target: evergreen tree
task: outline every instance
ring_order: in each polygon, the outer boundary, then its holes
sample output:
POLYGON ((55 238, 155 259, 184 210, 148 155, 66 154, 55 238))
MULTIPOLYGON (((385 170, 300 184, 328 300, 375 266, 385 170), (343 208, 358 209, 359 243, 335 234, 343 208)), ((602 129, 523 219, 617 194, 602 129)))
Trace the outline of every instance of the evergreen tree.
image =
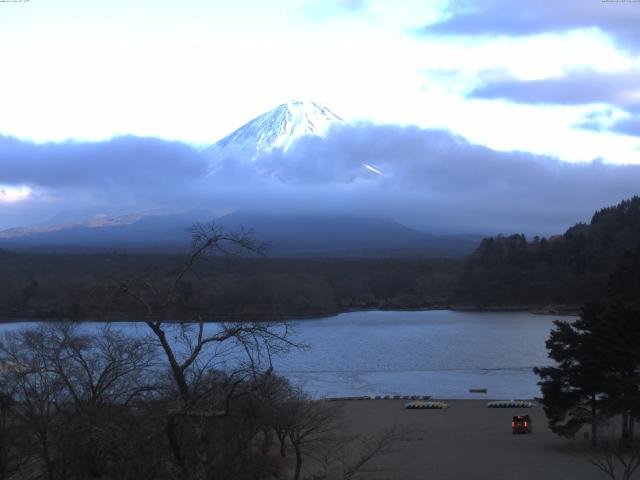
POLYGON ((572 436, 586 424, 590 424, 592 445, 597 443, 597 426, 606 412, 603 367, 599 353, 601 345, 591 332, 591 320, 597 317, 602 306, 592 303, 584 308, 580 319, 572 323, 555 320, 555 327, 546 343, 550 358, 559 364, 555 367, 534 368, 534 372, 541 377, 542 403, 552 432, 564 436, 572 436))
POLYGON ((610 277, 610 291, 603 301, 590 304, 583 308, 579 319, 572 323, 557 321, 549 339, 546 344, 550 357, 557 362, 557 366, 533 369, 541 378, 542 402, 552 431, 561 435, 572 435, 585 424, 592 424, 592 445, 596 444, 597 423, 618 414, 622 419, 621 440, 626 446, 632 443, 634 421, 640 414, 640 301, 637 296, 640 291, 640 248, 634 253, 628 253, 623 256, 610 277))
POLYGON ((621 416, 622 424, 622 443, 629 446, 633 439, 633 430, 635 419, 640 415, 640 297, 640 248, 633 253, 626 253, 617 264, 610 278, 610 291, 602 313, 594 324, 594 333, 605 347, 600 353, 606 366, 605 370, 607 394, 610 399, 610 409, 621 416))

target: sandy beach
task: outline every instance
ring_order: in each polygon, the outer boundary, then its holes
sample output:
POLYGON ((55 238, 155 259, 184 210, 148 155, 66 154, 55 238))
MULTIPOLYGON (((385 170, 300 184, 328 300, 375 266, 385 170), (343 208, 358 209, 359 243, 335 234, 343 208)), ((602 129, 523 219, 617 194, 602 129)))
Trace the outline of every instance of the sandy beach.
POLYGON ((499 409, 487 408, 484 400, 448 400, 449 409, 443 410, 408 410, 404 408, 405 400, 363 400, 335 402, 342 404, 349 433, 358 434, 370 434, 378 430, 395 426, 414 430, 388 456, 379 459, 375 465, 391 470, 374 474, 366 478, 414 480, 418 479, 441 480, 449 479, 538 480, 602 479, 607 478, 584 458, 585 441, 582 437, 571 440, 561 438, 553 434, 548 428, 543 410, 539 405, 532 408, 509 408, 499 409), (528 414, 532 417, 533 433, 525 435, 513 435, 511 431, 511 417, 517 414, 528 414))

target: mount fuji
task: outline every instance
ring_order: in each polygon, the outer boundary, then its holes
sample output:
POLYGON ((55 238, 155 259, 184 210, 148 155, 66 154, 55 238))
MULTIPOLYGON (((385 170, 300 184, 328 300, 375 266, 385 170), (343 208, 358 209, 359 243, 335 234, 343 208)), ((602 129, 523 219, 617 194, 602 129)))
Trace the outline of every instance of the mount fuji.
POLYGON ((308 135, 325 136, 331 127, 335 125, 349 125, 343 119, 334 113, 330 109, 312 101, 299 101, 295 100, 279 106, 253 119, 232 133, 211 146, 208 150, 233 148, 244 152, 257 154, 275 148, 280 148, 287 150, 294 141, 303 136, 308 135))
MULTIPOLYGON (((213 154, 231 151, 255 162, 262 153, 267 153, 275 148, 281 148, 284 152, 297 140, 304 136, 314 136, 325 137, 331 128, 338 126, 350 126, 347 122, 328 108, 313 101, 304 101, 294 100, 279 106, 255 118, 230 134, 209 147, 205 151, 213 154)), ((363 162, 362 167, 362 175, 366 177, 384 175, 378 167, 363 162)), ((215 158, 207 176, 214 175, 217 168, 215 158)), ((259 169, 262 174, 274 175, 276 172, 259 169)))
MULTIPOLYGON (((235 211, 223 217, 215 218, 215 211, 204 209, 188 209, 174 212, 147 212, 113 216, 101 215, 70 221, 54 221, 41 225, 0 231, 0 248, 64 251, 119 251, 169 252, 182 251, 188 247, 188 236, 185 232, 194 222, 215 220, 217 224, 232 230, 241 226, 254 229, 259 239, 268 243, 272 254, 278 256, 374 256, 407 255, 460 256, 471 252, 479 241, 479 237, 441 237, 410 229, 391 219, 342 215, 315 215, 300 213, 296 215, 276 215, 257 212, 235 211)), ((218 167, 226 161, 247 161, 247 166, 259 175, 287 180, 286 161, 283 166, 273 162, 261 162, 261 155, 275 149, 286 152, 295 141, 305 136, 326 136, 332 128, 350 125, 328 108, 314 102, 291 101, 262 114, 206 149, 211 152, 213 160, 207 177, 214 178, 218 167), (231 154, 228 159, 225 150, 231 154)), ((374 166, 361 162, 360 178, 375 178, 384 174, 374 166)))

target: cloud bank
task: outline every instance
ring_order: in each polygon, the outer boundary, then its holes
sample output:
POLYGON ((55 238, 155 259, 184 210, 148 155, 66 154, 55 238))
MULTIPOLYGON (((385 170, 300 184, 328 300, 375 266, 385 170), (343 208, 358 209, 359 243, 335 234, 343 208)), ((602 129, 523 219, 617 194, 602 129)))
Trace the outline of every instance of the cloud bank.
POLYGON ((488 35, 523 36, 548 33, 560 33, 576 29, 596 28, 609 35, 622 46, 631 50, 637 50, 640 46, 640 29, 638 29, 638 2, 567 0, 558 1, 538 0, 488 0, 481 2, 470 0, 451 0, 446 9, 447 16, 444 20, 424 27, 422 33, 432 35, 488 35))
MULTIPOLYGON (((640 48, 640 29, 637 24, 640 13, 640 3, 633 1, 607 0, 588 1, 580 0, 565 0, 558 2, 543 0, 488 0, 481 2, 470 0, 449 0, 441 19, 420 29, 420 34, 438 38, 452 36, 465 38, 520 37, 549 34, 560 35, 579 30, 596 30, 610 37, 619 49, 625 50, 632 64, 637 64, 633 60, 640 48)), ((623 71, 598 71, 591 69, 569 70, 559 77, 531 80, 522 80, 491 71, 480 72, 480 84, 471 90, 466 96, 470 98, 493 100, 498 99, 513 103, 540 106, 593 106, 594 110, 577 123, 574 127, 605 133, 614 133, 632 136, 640 136, 640 71, 636 68, 629 67, 623 71), (602 104, 620 110, 615 117, 601 111, 602 104)))
POLYGON ((590 70, 571 71, 560 77, 537 80, 522 80, 510 77, 497 78, 493 75, 487 75, 478 86, 467 95, 471 98, 492 99, 501 99, 516 103, 536 105, 575 105, 604 104, 624 111, 628 116, 615 121, 610 121, 611 111, 604 115, 600 112, 593 112, 585 116, 583 122, 575 126, 598 131, 609 131, 634 136, 640 136, 640 71, 634 70, 622 72, 607 73, 590 70))
POLYGON ((199 177, 206 171, 206 167, 195 150, 184 144, 177 142, 169 142, 157 139, 124 136, 101 142, 70 142, 40 144, 24 141, 11 137, 0 137, 0 159, 2 163, 0 174, 0 183, 18 184, 22 183, 42 187, 64 187, 85 185, 94 188, 135 188, 141 190, 147 190, 169 178, 185 179, 199 177))
POLYGON ((569 72, 561 77, 526 81, 508 77, 502 78, 485 79, 482 85, 471 91, 470 96, 474 98, 494 99, 498 98, 505 99, 518 103, 574 105, 594 103, 604 103, 624 108, 632 107, 639 102, 638 95, 640 88, 640 71, 630 71, 618 73, 606 73, 589 70, 569 72))
POLYGON ((35 144, 5 137, 0 139, 0 185, 32 189, 29 197, 19 202, 0 204, 0 226, 4 228, 40 221, 65 211, 79 209, 125 213, 151 208, 184 208, 207 207, 225 211, 247 209, 276 213, 348 214, 389 217, 422 229, 435 232, 510 233, 550 234, 562 231, 577 221, 588 221, 593 211, 640 192, 640 166, 604 164, 600 161, 578 164, 521 152, 499 152, 469 142, 446 131, 410 127, 362 125, 332 129, 326 137, 303 137, 285 151, 276 149, 257 157, 241 152, 199 151, 185 144, 146 138, 124 137, 98 143, 35 144), (369 165, 383 173, 378 174, 364 166, 369 165))
POLYGON ((612 129, 617 132, 629 135, 634 136, 640 137, 640 114, 635 114, 623 119, 618 121, 613 124, 612 129))

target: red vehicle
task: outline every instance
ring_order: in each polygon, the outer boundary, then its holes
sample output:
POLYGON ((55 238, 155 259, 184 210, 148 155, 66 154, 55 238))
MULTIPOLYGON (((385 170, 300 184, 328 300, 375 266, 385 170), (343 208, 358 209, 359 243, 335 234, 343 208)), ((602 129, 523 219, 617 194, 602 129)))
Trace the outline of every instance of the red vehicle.
POLYGON ((512 427, 512 432, 514 435, 518 433, 531 433, 532 431, 531 423, 531 419, 529 415, 516 415, 518 416, 513 416, 511 425, 512 427))

